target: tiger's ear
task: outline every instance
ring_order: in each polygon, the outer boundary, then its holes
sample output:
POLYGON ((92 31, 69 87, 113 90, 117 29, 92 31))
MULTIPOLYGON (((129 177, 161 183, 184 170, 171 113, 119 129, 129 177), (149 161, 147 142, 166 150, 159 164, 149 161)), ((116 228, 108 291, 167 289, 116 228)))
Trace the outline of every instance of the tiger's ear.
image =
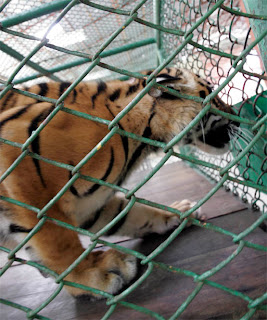
MULTIPOLYGON (((169 83, 173 81, 181 80, 181 78, 174 77, 169 75, 170 74, 161 74, 156 77, 156 82, 159 83, 163 84, 167 82, 169 83)), ((161 89, 154 87, 152 87, 148 93, 151 96, 155 98, 157 98, 161 96, 163 92, 161 89)))

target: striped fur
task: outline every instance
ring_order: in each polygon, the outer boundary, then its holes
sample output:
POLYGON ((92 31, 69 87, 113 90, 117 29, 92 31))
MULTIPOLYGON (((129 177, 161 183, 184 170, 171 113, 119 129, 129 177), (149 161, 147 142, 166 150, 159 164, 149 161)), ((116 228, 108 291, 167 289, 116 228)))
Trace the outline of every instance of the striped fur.
MULTIPOLYGON (((152 89, 119 123, 120 128, 147 138, 167 142, 180 132, 202 109, 201 103, 176 97, 156 88, 152 89)), ((60 111, 51 122, 30 145, 29 150, 46 158, 75 166, 109 131, 107 126, 60 111)), ((47 213, 51 217, 96 232, 117 216, 126 205, 128 201, 117 195, 110 189, 79 178, 47 213)), ((56 195, 71 177, 71 172, 27 156, 19 165, 4 181, 0 186, 0 194, 20 201, 41 209, 56 195)), ((81 83, 65 98, 64 105, 68 108, 105 119, 112 120, 144 88, 145 80, 130 80, 124 82, 120 81, 81 83)), ((136 262, 134 258, 114 250, 104 252, 98 251, 90 254, 65 278, 112 293, 118 292, 124 284, 128 283, 136 275, 136 262)), ((79 172, 86 175, 119 185, 132 170, 153 148, 134 140, 115 134, 79 172)), ((55 107, 50 103, 44 102, 9 91, 0 102, 0 133, 2 138, 23 144, 55 107)), ((69 265, 83 253, 83 249, 76 233, 58 226, 50 222, 46 222, 39 232, 30 240, 29 245, 34 252, 35 258, 59 273, 63 272, 69 265)), ((128 214, 108 231, 107 235, 116 234, 139 237, 151 232, 163 233, 179 225, 179 219, 175 215, 139 204, 135 204, 128 214)), ((37 224, 36 214, 24 208, 0 201, 0 234, 3 239, 18 241, 37 224)), ((186 70, 167 68, 160 73, 157 80, 183 94, 206 97, 212 90, 206 81, 186 70)), ((205 150, 221 148, 226 148, 230 138, 224 137, 224 141, 211 141, 210 147, 201 140, 203 134, 208 137, 210 131, 225 128, 229 125, 228 121, 217 116, 215 125, 211 114, 202 119, 205 123, 204 133, 197 128, 185 137, 181 144, 190 143, 200 147, 204 144, 205 150)), ((51 83, 37 84, 24 90, 43 96, 56 99, 69 87, 70 83, 51 83)), ((20 154, 21 150, 2 143, 0 147, 0 174, 3 174, 20 154)), ((187 201, 175 202, 172 206, 184 212, 193 205, 187 201)), ((218 97, 213 100, 213 106, 230 113, 230 109, 218 97)), ((84 294, 83 290, 69 287, 69 291, 75 295, 84 294)))

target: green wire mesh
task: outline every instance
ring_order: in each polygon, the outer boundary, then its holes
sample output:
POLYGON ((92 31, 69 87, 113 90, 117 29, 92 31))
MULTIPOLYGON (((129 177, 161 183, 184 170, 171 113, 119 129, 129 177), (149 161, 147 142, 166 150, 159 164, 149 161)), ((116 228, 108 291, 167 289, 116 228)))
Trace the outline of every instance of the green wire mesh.
MULTIPOLYGON (((125 1, 100 1, 76 0, 38 1, 38 7, 33 0, 8 0, 0 3, 1 23, 1 67, 0 81, 2 88, 0 99, 5 97, 10 90, 56 104, 55 108, 34 133, 22 144, 0 138, 1 142, 21 149, 21 154, 0 178, 1 183, 27 155, 65 169, 72 173, 72 177, 60 191, 42 208, 37 208, 10 198, 0 195, 0 199, 28 209, 36 213, 39 221, 30 233, 12 250, 5 247, 0 247, 8 256, 8 261, 0 272, 1 277, 15 261, 29 265, 51 275, 58 285, 53 294, 34 310, 5 299, 0 299, 1 303, 24 311, 28 319, 49 319, 39 314, 59 293, 64 286, 72 286, 102 295, 110 307, 102 319, 108 319, 118 305, 138 311, 156 319, 165 319, 162 315, 140 306, 125 301, 125 297, 138 287, 151 273, 154 267, 191 277, 197 284, 195 288, 169 319, 177 319, 201 290, 204 285, 208 285, 243 299, 247 304, 248 310, 241 319, 250 319, 257 310, 266 310, 266 293, 254 300, 245 294, 208 279, 228 264, 246 247, 266 251, 264 246, 245 240, 246 236, 262 223, 267 217, 264 194, 266 190, 266 100, 266 61, 267 9, 264 16, 264 1, 257 1, 261 11, 253 10, 253 1, 245 0, 246 10, 239 6, 240 2, 235 0, 125 1), (152 86, 156 86, 155 75, 168 64, 177 64, 202 75, 214 84, 215 90, 206 99, 186 97, 190 99, 201 99, 204 108, 188 127, 167 144, 141 137, 118 128, 117 122, 139 102, 152 86), (166 153, 148 176, 131 190, 80 174, 79 170, 116 133, 160 148, 166 153), (124 193, 129 202, 126 208, 112 221, 96 234, 49 217, 46 212, 68 189, 78 179, 84 179, 124 193), (75 167, 45 158, 32 152, 28 148, 34 139, 58 112, 65 112, 107 125, 110 131, 75 167), (158 171, 170 157, 180 158, 196 166, 218 182, 192 209, 182 213, 168 206, 136 197, 135 192, 158 171), (151 68, 156 69, 147 80, 147 85, 137 96, 112 122, 69 109, 64 106, 64 100, 80 81, 87 80, 131 76, 139 78, 144 76, 137 71, 151 68), (94 249, 97 244, 102 244, 137 257, 148 268, 144 274, 120 294, 115 296, 99 290, 64 280, 65 276, 94 249), (104 240, 99 237, 126 215, 136 201, 177 214, 184 219, 180 226, 157 248, 147 256, 138 252, 104 240), (202 274, 164 264, 153 260, 181 233, 189 220, 195 225, 231 237, 237 248, 230 256, 202 274), (80 257, 75 261, 60 275, 46 267, 35 262, 18 258, 16 254, 39 230, 46 221, 51 221, 63 227, 89 237, 92 242, 80 257), (223 157, 215 158, 197 151, 185 149, 180 152, 173 151, 173 147, 208 111, 221 114, 241 123, 242 130, 246 133, 244 139, 233 140, 231 151, 223 157), (248 228, 238 235, 209 223, 202 223, 190 217, 191 213, 202 205, 223 185, 262 211, 261 216, 248 228), (16 84, 24 83, 31 84, 50 79, 74 82, 58 100, 43 97, 21 90, 16 84), (210 102, 217 93, 229 104, 235 104, 236 116, 226 114, 212 108, 210 102)), ((165 88, 171 93, 178 95, 171 89, 165 88)))
MULTIPOLYGON (((262 62, 255 47, 251 48, 258 30, 249 26, 249 21, 239 9, 240 1, 229 1, 223 3, 218 10, 211 15, 194 31, 193 46, 188 46, 181 51, 172 62, 176 65, 189 68, 205 77, 216 87, 227 79, 234 69, 234 60, 242 54, 245 50, 249 49, 244 66, 241 71, 221 90, 219 95, 227 103, 235 106, 236 113, 244 118, 256 121, 264 117, 267 113, 266 92, 267 87, 266 76, 263 64, 267 67, 266 54, 266 45, 262 52, 263 61, 262 62)), ((163 26, 170 28, 180 28, 186 32, 208 11, 212 4, 207 1, 187 2, 168 1, 161 4, 161 21, 163 26)), ((266 135, 262 135, 256 145, 249 149, 244 157, 229 172, 232 176, 244 181, 267 187, 267 162, 266 135)), ((253 136, 253 131, 250 125, 243 123, 240 127, 243 133, 242 138, 233 140, 231 150, 223 157, 212 157, 202 152, 186 148, 182 149, 184 153, 223 167, 232 161, 234 157, 238 156, 251 140, 253 136)), ((255 210, 266 211, 266 199, 257 188, 250 188, 248 183, 244 185, 228 181, 225 184, 226 190, 231 190, 235 195, 239 195, 244 202, 249 202, 255 210)), ((165 59, 182 40, 182 36, 178 37, 164 32, 161 39, 161 55, 165 59)), ((257 5, 264 10, 265 16, 253 20, 260 21, 263 38, 262 43, 266 44, 266 37, 267 23, 266 18, 267 8, 265 3, 257 5)), ((200 166, 196 167, 215 181, 219 181, 220 177, 217 170, 210 168, 200 166)), ((248 7, 253 1, 246 1, 245 3, 248 7)), ((250 20, 250 25, 254 26, 256 22, 250 20)), ((255 2, 253 8, 257 9, 255 2)))

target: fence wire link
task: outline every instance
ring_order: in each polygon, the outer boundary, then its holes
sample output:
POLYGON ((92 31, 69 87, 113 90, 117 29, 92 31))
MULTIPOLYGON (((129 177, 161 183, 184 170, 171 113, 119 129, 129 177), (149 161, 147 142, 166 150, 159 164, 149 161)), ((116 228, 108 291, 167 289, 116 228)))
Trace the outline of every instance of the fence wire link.
POLYGON ((267 76, 257 50, 267 38, 266 29, 258 35, 248 24, 255 20, 267 24, 267 14, 258 15, 249 11, 248 0, 244 1, 247 11, 240 8, 238 0, 154 0, 134 1, 130 4, 121 0, 115 5, 107 0, 99 2, 71 0, 44 1, 42 6, 33 9, 31 0, 24 10, 15 10, 19 0, 6 0, 0 5, 1 55, 7 63, 2 66, 0 84, 1 88, 0 99, 4 99, 12 90, 21 94, 54 104, 55 108, 23 144, 0 138, 0 142, 21 149, 21 154, 0 178, 0 183, 5 180, 26 155, 69 171, 72 176, 62 189, 42 208, 37 208, 13 199, 0 195, 0 200, 26 208, 36 214, 39 221, 29 234, 12 250, 5 247, 0 247, 7 255, 8 260, 0 272, 0 277, 16 262, 25 264, 51 275, 57 284, 55 291, 38 308, 32 309, 1 298, 0 303, 22 310, 29 319, 50 319, 39 314, 60 292, 64 286, 71 286, 103 296, 110 307, 102 319, 109 319, 118 305, 146 314, 155 319, 165 319, 161 314, 123 300, 153 272, 154 267, 191 277, 197 284, 195 288, 169 319, 173 320, 178 318, 202 289, 203 285, 208 285, 245 300, 248 310, 241 319, 250 319, 257 310, 266 310, 266 294, 254 299, 243 293, 207 279, 227 265, 241 253, 244 247, 267 251, 266 247, 243 239, 267 218, 264 193, 267 193, 266 100, 267 95, 266 84, 267 76), (138 136, 119 128, 118 123, 143 97, 152 86, 161 87, 166 91, 179 97, 180 93, 156 83, 155 77, 169 63, 185 67, 203 76, 215 85, 215 90, 205 99, 188 96, 184 98, 203 102, 203 110, 183 131, 167 144, 138 136), (130 190, 80 173, 80 169, 90 160, 115 133, 161 148, 166 154, 150 173, 138 184, 130 190), (72 185, 77 179, 83 179, 122 192, 129 201, 121 213, 96 234, 50 217, 45 213, 72 185), (106 125, 110 131, 75 167, 71 165, 42 157, 28 149, 31 143, 60 111, 106 125), (171 207, 136 197, 135 193, 156 173, 171 156, 184 160, 218 182, 213 189, 191 209, 183 213, 171 207), (116 296, 96 289, 68 281, 64 279, 94 248, 98 243, 134 256, 141 260, 141 264, 147 264, 147 271, 129 287, 116 296), (179 215, 182 221, 179 227, 159 246, 147 256, 138 252, 99 238, 126 215, 135 202, 141 203, 179 215), (182 231, 188 222, 201 228, 211 230, 232 238, 237 247, 227 258, 202 274, 153 261, 182 231), (106 120, 67 108, 63 101, 82 80, 114 77, 114 71, 117 77, 133 77, 146 80, 147 86, 111 121, 106 120), (19 258, 15 255, 48 221, 91 238, 92 243, 62 274, 57 274, 52 270, 36 262, 19 258), (212 157, 201 152, 185 148, 178 153, 171 148, 191 129, 195 126, 208 111, 239 122, 241 128, 245 134, 243 138, 233 140, 230 152, 222 157, 212 157), (262 215, 249 227, 238 235, 209 223, 202 223, 189 215, 208 200, 222 185, 241 197, 244 202, 250 202, 253 208, 262 210, 262 215), (62 46, 55 35, 60 25, 70 32, 66 18, 76 20, 80 13, 85 21, 91 15, 92 9, 97 19, 84 28, 88 32, 92 27, 101 30, 104 36, 89 43, 84 38, 78 46, 71 43, 62 46), (73 82, 58 99, 51 99, 16 88, 16 84, 38 82, 49 78, 56 81, 69 79, 73 82), (236 115, 230 115, 212 108, 210 102, 217 93, 224 100, 235 107, 236 115), (138 71, 154 67, 154 71, 147 79, 138 71), (118 28, 111 34, 110 27, 116 16, 118 28), (37 32, 40 26, 38 18, 42 20, 43 32, 37 32), (111 58, 114 54, 119 62, 117 66, 111 58), (124 37, 135 35, 127 42, 124 37), (84 9, 85 15, 78 9, 81 5, 84 9))

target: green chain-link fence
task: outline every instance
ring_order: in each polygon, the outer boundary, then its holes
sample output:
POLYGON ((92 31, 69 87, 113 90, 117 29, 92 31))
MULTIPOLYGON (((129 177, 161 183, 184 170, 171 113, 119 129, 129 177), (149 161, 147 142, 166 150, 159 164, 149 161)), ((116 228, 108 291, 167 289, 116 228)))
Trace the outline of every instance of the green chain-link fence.
MULTIPOLYGON (((267 191, 266 172, 266 87, 267 79, 264 67, 266 68, 267 10, 265 1, 212 0, 118 1, 59 0, 55 1, 43 0, 38 1, 38 7, 34 0, 8 0, 0 3, 1 25, 1 68, 0 82, 2 86, 0 97, 4 99, 13 90, 25 95, 54 103, 56 108, 29 138, 22 144, 0 138, 1 142, 21 149, 21 154, 0 179, 1 183, 26 155, 71 171, 72 177, 57 195, 42 209, 0 195, 0 199, 28 209, 36 213, 40 221, 18 246, 12 250, 4 247, 0 249, 8 254, 8 263, 1 269, 0 276, 4 274, 15 261, 22 262, 50 274, 58 285, 54 293, 37 308, 33 310, 1 298, 1 303, 23 310, 28 318, 47 319, 39 314, 59 293, 64 286, 78 287, 104 296, 110 308, 102 319, 108 319, 118 304, 133 309, 157 319, 165 319, 160 314, 128 302, 123 299, 145 280, 156 266, 165 270, 191 277, 199 284, 169 319, 177 319, 202 288, 204 284, 220 289, 247 302, 248 311, 241 319, 250 319, 257 310, 266 310, 266 294, 254 299, 243 293, 208 279, 229 263, 246 247, 266 251, 265 247, 243 239, 266 219, 266 207, 264 195, 267 191), (215 85, 215 89, 207 98, 186 97, 202 101, 203 109, 190 125, 167 144, 141 137, 118 128, 117 124, 142 98, 152 86, 156 86, 155 77, 159 71, 169 64, 177 64, 202 75, 215 85), (130 190, 78 173, 81 168, 115 133, 159 147, 166 153, 158 164, 142 182, 130 190), (110 223, 95 234, 49 217, 46 212, 77 179, 84 179, 123 192, 130 201, 125 209, 110 223), (109 127, 110 133, 75 166, 51 160, 29 151, 30 144, 58 112, 64 112, 104 124, 109 127), (171 156, 185 160, 217 181, 212 190, 191 209, 183 213, 155 202, 135 197, 135 192, 154 175, 171 156), (147 268, 146 272, 128 288, 115 297, 102 291, 63 280, 65 276, 83 259, 91 252, 98 243, 114 248, 137 257, 147 268), (146 87, 112 122, 64 107, 64 100, 80 81, 100 78, 129 77, 144 78, 138 71, 151 68, 156 70, 148 77, 146 87), (126 214, 136 201, 177 214, 185 220, 160 246, 147 256, 99 238, 126 214), (213 268, 202 274, 156 262, 154 258, 166 248, 183 230, 189 220, 198 227, 221 233, 232 238, 237 247, 233 254, 213 268), (40 264, 18 258, 16 254, 38 231, 47 220, 89 237, 92 243, 72 265, 60 275, 40 264), (244 135, 232 143, 231 151, 223 157, 214 157, 185 148, 178 153, 172 148, 208 111, 221 114, 225 117, 240 122, 244 135), (209 223, 204 224, 188 216, 206 201, 223 185, 249 202, 263 214, 249 227, 238 235, 209 223), (46 98, 21 90, 17 84, 43 82, 44 78, 59 81, 69 81, 74 82, 58 100, 46 98), (236 116, 227 114, 212 108, 210 102, 218 93, 228 104, 235 104, 236 116)), ((177 92, 165 88, 168 92, 180 96, 177 92)))

